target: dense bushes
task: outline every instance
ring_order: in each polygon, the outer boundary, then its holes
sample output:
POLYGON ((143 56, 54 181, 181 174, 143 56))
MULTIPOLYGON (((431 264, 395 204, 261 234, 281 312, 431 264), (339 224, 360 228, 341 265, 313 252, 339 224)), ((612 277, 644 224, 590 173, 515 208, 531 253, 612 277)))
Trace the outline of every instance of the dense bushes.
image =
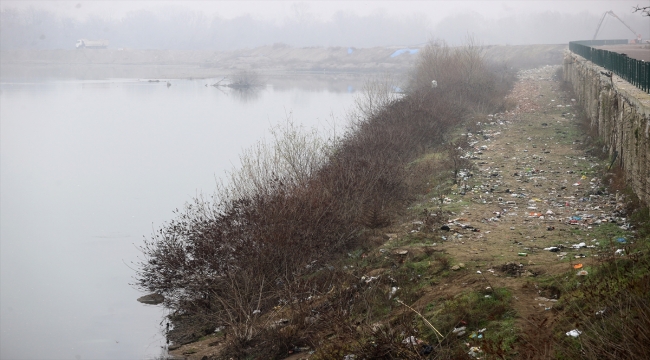
POLYGON ((385 225, 393 212, 401 209, 409 198, 404 165, 427 149, 443 144, 448 130, 481 109, 498 109, 511 80, 489 69, 477 47, 450 48, 442 44, 431 44, 424 49, 404 96, 393 95, 386 83, 370 83, 351 118, 350 128, 343 137, 323 141, 317 134, 306 132, 290 123, 286 127, 274 129, 275 143, 261 143, 244 154, 241 166, 211 199, 196 198, 141 246, 145 258, 139 265, 137 284, 141 289, 162 294, 174 326, 167 336, 177 344, 190 341, 220 326, 227 326, 229 332, 240 345, 251 341, 268 327, 269 314, 287 307, 299 306, 301 299, 329 290, 333 281, 307 281, 308 275, 327 268, 327 262, 359 243, 364 229, 385 225), (440 86, 434 89, 430 84, 435 78, 440 86))

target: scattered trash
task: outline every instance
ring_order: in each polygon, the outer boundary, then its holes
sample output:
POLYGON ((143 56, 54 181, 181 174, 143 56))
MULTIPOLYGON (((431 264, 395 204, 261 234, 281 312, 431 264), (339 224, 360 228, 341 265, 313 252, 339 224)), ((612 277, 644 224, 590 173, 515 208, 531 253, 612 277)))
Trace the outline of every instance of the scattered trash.
MULTIPOLYGON (((419 49, 415 48, 417 49, 403 48, 405 49, 401 49, 397 50, 390 55, 391 59, 392 58, 399 56, 403 54, 411 54, 409 55, 417 54, 419 51, 419 49)), ((436 84, 437 86, 437 81, 436 84)))
POLYGON ((623 237, 619 237, 615 240, 619 243, 626 243, 626 239, 623 237))
POLYGON ((480 348, 481 347, 471 347, 468 353, 469 356, 476 358, 482 351, 480 348))
POLYGON ((528 254, 523 252, 518 253, 518 257, 519 256, 525 257, 529 255, 528 254))
POLYGON ((399 287, 392 287, 389 295, 389 299, 391 299, 396 293, 399 289, 399 287))
POLYGON ((289 350, 288 354, 294 354, 303 352, 307 352, 311 349, 308 347, 294 347, 293 349, 289 350))
POLYGON ((543 249, 543 250, 553 252, 559 252, 560 250, 560 248, 558 247, 552 246, 554 247, 548 247, 543 249))
POLYGON ((463 336, 466 332, 466 326, 461 326, 463 327, 455 328, 454 328, 452 332, 454 335, 455 333, 457 337, 463 336))
POLYGON ((580 270, 582 271, 578 271, 576 275, 579 276, 584 276, 588 275, 588 272, 584 270, 580 270))
POLYGON ((579 269, 583 267, 583 264, 580 263, 578 264, 573 265, 574 270, 575 269, 579 269))
POLYGON ((574 329, 566 333, 566 335, 569 336, 576 338, 583 332, 576 329, 574 329))
POLYGON ((369 283, 377 279, 379 279, 379 276, 372 276, 368 277, 364 275, 364 276, 361 277, 361 281, 366 282, 364 283, 369 283))
POLYGON ((538 301, 553 302, 557 302, 557 299, 551 299, 543 297, 536 297, 535 300, 538 301))
MULTIPOLYGON (((271 323, 270 327, 273 328, 281 327, 286 325, 289 324, 289 319, 283 318, 282 318, 278 320, 272 323, 271 323)), ((215 332, 219 332, 225 330, 225 327, 221 326, 215 329, 215 332)))
POLYGON ((525 272, 524 265, 520 263, 513 262, 509 262, 501 266, 499 270, 509 275, 513 276, 517 276, 522 274, 525 272))
POLYGON ((621 256, 625 254, 625 250, 623 249, 618 249, 615 251, 615 255, 621 255, 621 256))
POLYGON ((414 336, 409 336, 402 341, 403 344, 412 345, 416 345, 422 343, 422 341, 418 339, 414 336))
POLYGON ((432 353, 433 349, 433 347, 432 346, 427 344, 423 344, 421 349, 420 351, 420 355, 428 355, 432 353))

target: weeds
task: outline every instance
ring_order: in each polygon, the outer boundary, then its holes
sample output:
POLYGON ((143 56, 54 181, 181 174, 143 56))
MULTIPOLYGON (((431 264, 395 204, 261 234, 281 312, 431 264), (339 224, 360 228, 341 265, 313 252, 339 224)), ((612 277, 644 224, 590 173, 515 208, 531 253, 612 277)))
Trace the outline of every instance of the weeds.
MULTIPOLYGON (((461 144, 448 142, 449 131, 477 112, 503 107, 502 99, 511 84, 506 76, 496 74, 486 65, 479 48, 471 43, 465 47, 452 49, 443 44, 431 44, 423 51, 405 95, 400 98, 391 93, 387 82, 369 84, 352 116, 349 132, 325 142, 317 133, 307 132, 288 122, 286 127, 273 129, 274 144, 260 143, 243 154, 239 171, 234 171, 212 198, 197 197, 142 245, 143 259, 139 265, 136 286, 165 296, 164 306, 170 310, 169 320, 174 324, 167 337, 176 344, 191 341, 212 332, 216 326, 225 326, 229 345, 224 352, 238 358, 250 356, 273 357, 293 346, 307 344, 314 347, 318 334, 326 339, 319 344, 318 358, 340 358, 348 353, 364 354, 373 358, 421 358, 424 353, 420 343, 404 342, 404 338, 419 331, 417 319, 411 312, 400 311, 394 297, 411 305, 426 282, 420 277, 425 260, 444 270, 450 263, 442 256, 414 262, 393 256, 372 255, 375 259, 363 259, 374 229, 383 227, 413 199, 413 189, 430 186, 431 174, 450 170, 457 174, 465 165, 456 149, 461 144), (440 149, 446 143, 453 156, 452 163, 433 161, 422 167, 408 166, 430 149, 440 149), (390 265, 386 274, 370 281, 361 281, 360 266, 369 261, 387 261, 390 265), (337 270, 348 253, 357 255, 350 258, 345 272, 337 270), (286 319, 280 330, 274 329, 280 318, 286 319), (440 87, 432 89, 430 80, 437 80, 440 87), (279 346, 263 347, 271 342, 279 346)), ((490 303, 494 316, 501 316, 502 304, 509 296, 499 293, 499 297, 466 300, 482 309, 490 303)), ((414 240, 426 240, 426 230, 414 234, 414 240)))
POLYGON ((647 344, 650 339, 650 276, 650 261, 646 244, 636 246, 626 246, 624 256, 615 255, 611 252, 599 267, 594 268, 589 278, 580 283, 576 283, 565 297, 565 312, 561 326, 565 328, 577 328, 583 333, 576 339, 560 336, 556 350, 558 355, 566 357, 579 357, 589 359, 640 359, 645 357, 650 349, 647 344))

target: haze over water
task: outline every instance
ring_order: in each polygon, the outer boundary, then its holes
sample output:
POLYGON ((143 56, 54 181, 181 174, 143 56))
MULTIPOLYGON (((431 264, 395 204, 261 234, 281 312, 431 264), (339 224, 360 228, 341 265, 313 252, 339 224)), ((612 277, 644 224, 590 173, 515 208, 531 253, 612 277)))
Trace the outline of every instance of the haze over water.
POLYGON ((284 122, 290 112, 295 122, 309 126, 327 127, 332 115, 339 118, 351 103, 353 84, 313 92, 289 86, 282 90, 269 86, 252 97, 243 98, 204 86, 209 80, 174 80, 169 88, 164 84, 133 80, 81 81, 46 81, 30 83, 6 82, 0 83, 1 157, 0 189, 1 193, 0 305, 2 344, 0 358, 5 359, 124 359, 151 358, 159 354, 164 341, 159 325, 164 315, 161 307, 147 306, 135 301, 142 294, 129 285, 135 273, 130 267, 139 256, 138 245, 165 221, 174 217, 172 211, 199 193, 211 194, 215 188, 215 179, 237 162, 242 149, 267 135, 271 125, 284 122))
MULTIPOLYGON (((337 119, 352 102, 356 84, 326 79, 321 82, 302 79, 275 81, 255 95, 242 97, 204 86, 217 80, 172 80, 172 86, 131 79, 82 81, 16 79, 26 72, 35 77, 61 67, 60 75, 93 78, 96 70, 133 68, 134 74, 112 76, 129 77, 172 66, 206 69, 219 64, 217 53, 211 61, 158 61, 150 50, 233 51, 232 60, 222 71, 246 67, 247 61, 269 62, 262 56, 240 58, 236 51, 264 46, 291 49, 316 46, 346 49, 373 47, 397 47, 416 48, 435 38, 457 46, 470 36, 483 45, 559 44, 591 38, 602 18, 600 38, 634 38, 639 31, 645 39, 650 38, 649 18, 632 12, 632 7, 644 3, 636 0, 597 1, 320 1, 316 2, 240 1, 4 1, 0 1, 0 64, 0 303, 0 359, 139 359, 157 357, 164 342, 159 324, 165 315, 161 307, 147 306, 135 301, 142 294, 131 286, 141 241, 174 216, 172 212, 201 192, 211 194, 219 177, 236 162, 241 150, 268 134, 268 129, 293 114, 294 123, 327 127, 332 112, 337 119), (122 51, 143 56, 77 59, 76 41, 82 38, 107 40, 110 56, 122 51), (602 17, 610 9, 629 25, 611 17, 602 17), (42 50, 47 50, 52 63, 45 63, 42 50)), ((311 61, 308 69, 319 69, 332 58, 325 56, 311 61)), ((281 57, 282 66, 293 67, 292 62, 281 57)), ((282 67, 270 62, 269 69, 276 71, 282 67)))

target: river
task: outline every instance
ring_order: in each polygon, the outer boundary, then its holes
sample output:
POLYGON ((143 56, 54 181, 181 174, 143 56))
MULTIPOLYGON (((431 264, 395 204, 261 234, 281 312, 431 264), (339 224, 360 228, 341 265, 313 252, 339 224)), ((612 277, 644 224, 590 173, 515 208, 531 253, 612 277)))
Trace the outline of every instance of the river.
POLYGON ((2 341, 0 359, 149 359, 160 355, 164 343, 160 323, 165 314, 162 307, 139 304, 135 299, 144 295, 129 284, 134 282, 134 264, 140 255, 138 245, 165 221, 173 218, 173 211, 199 193, 212 194, 217 179, 236 164, 241 150, 268 135, 269 128, 291 116, 295 123, 326 128, 337 118, 339 122, 351 104, 359 79, 337 79, 332 75, 325 77, 268 79, 268 85, 255 93, 242 96, 235 92, 207 86, 214 80, 171 80, 171 84, 132 79, 78 80, 49 79, 24 81, 3 79, 0 83, 0 328, 2 341))

